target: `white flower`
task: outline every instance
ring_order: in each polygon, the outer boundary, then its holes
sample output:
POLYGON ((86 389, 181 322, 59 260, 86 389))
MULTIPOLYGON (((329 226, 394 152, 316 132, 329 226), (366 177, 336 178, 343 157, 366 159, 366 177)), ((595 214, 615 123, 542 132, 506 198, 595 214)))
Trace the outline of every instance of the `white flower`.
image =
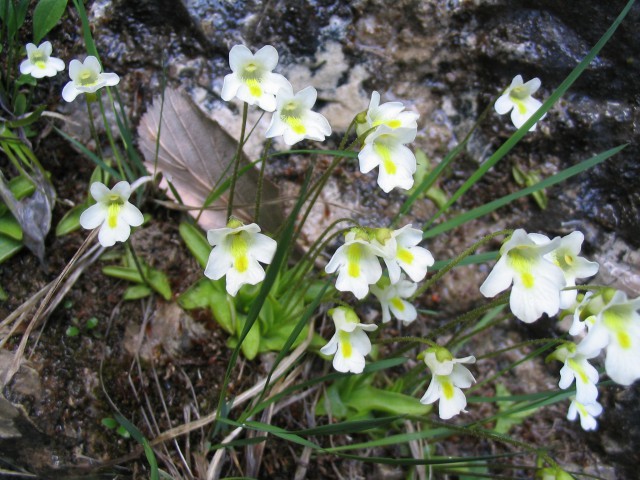
POLYGON ((99 89, 106 86, 114 86, 118 84, 120 79, 118 75, 114 73, 102 73, 102 68, 97 58, 93 56, 88 56, 83 63, 78 60, 72 60, 69 65, 69 74, 71 81, 67 83, 63 89, 62 94, 63 99, 68 102, 73 101, 80 93, 94 93, 99 89))
POLYGON ((369 290, 369 285, 375 284, 381 277, 382 269, 376 255, 381 255, 380 251, 369 242, 367 234, 359 229, 352 229, 345 237, 345 244, 338 248, 326 266, 325 271, 330 274, 338 270, 338 276, 336 282, 336 288, 340 291, 350 291, 359 299, 365 298, 369 290))
POLYGON ((585 431, 596 430, 597 426, 597 422, 595 418, 601 414, 603 410, 602 405, 596 401, 588 404, 583 404, 579 402, 574 398, 572 400, 568 410, 567 419, 573 422, 577 417, 579 413, 581 426, 585 431))
POLYGON ((64 62, 60 58, 51 57, 52 49, 52 45, 49 41, 45 41, 41 45, 37 47, 32 43, 26 44, 27 59, 21 62, 19 71, 23 74, 30 74, 33 78, 53 77, 60 71, 64 70, 65 66, 64 62))
POLYGON ((394 129, 384 123, 366 137, 364 148, 358 153, 359 167, 362 173, 366 173, 379 166, 378 178, 377 183, 386 194, 396 187, 407 190, 411 188, 414 182, 413 175, 416 171, 417 165, 416 157, 411 150, 404 145, 413 141, 416 135, 416 130, 408 128, 400 128, 394 129))
POLYGON ((388 269, 391 283, 395 283, 399 281, 402 269, 410 277, 413 282, 418 282, 424 279, 428 268, 434 264, 434 258, 428 249, 417 246, 422 240, 422 230, 413 228, 411 223, 399 229, 394 231, 387 229, 375 229, 372 234, 372 243, 382 251, 382 257, 388 269))
MULTIPOLYGON (((579 231, 575 231, 570 234, 561 238, 558 247, 544 256, 548 260, 558 266, 563 272, 566 282, 566 287, 572 287, 576 285, 576 279, 583 278, 595 275, 599 268, 599 264, 578 256, 585 236, 579 231)), ((560 308, 565 309, 571 307, 575 302, 577 295, 577 290, 573 289, 571 290, 565 290, 560 292, 560 308)), ((546 236, 530 234, 534 241, 539 244, 545 244, 550 241, 546 236)))
POLYGON ((353 310, 347 307, 337 307, 328 311, 332 317, 335 325, 336 331, 330 340, 320 351, 323 355, 331 355, 335 353, 333 361, 333 365, 336 370, 340 372, 350 372, 358 374, 363 371, 365 364, 365 357, 371 350, 371 343, 368 337, 364 331, 373 331, 377 329, 377 326, 372 324, 362 324, 353 310))
POLYGON ((518 229, 513 234, 511 238, 503 244, 500 250, 500 258, 487 278, 480 288, 480 292, 486 297, 492 297, 505 290, 513 283, 513 287, 510 297, 510 308, 515 316, 526 323, 533 323, 545 313, 551 316, 558 313, 560 304, 560 291, 566 284, 563 272, 560 268, 548 260, 544 256, 558 247, 561 239, 557 238, 543 245, 539 245, 534 241, 535 235, 526 233, 523 229, 518 229))
MULTIPOLYGON (((535 78, 523 84, 522 75, 518 75, 512 79, 511 84, 496 101, 494 106, 497 113, 501 115, 511 111, 511 119, 516 128, 519 128, 538 110, 542 103, 531 96, 541 87, 541 79, 535 78)), ((532 131, 536 129, 536 123, 528 130, 532 131)))
POLYGON ((144 220, 142 214, 138 208, 131 204, 128 200, 133 190, 130 184, 122 180, 111 189, 99 182, 94 182, 90 188, 91 195, 97 202, 82 213, 79 220, 81 226, 86 229, 94 229, 101 225, 98 237, 100 244, 106 247, 112 246, 117 242, 125 242, 128 238, 132 227, 140 226, 144 220))
POLYGON ((612 380, 622 385, 630 385, 640 377, 640 316, 637 312, 640 308, 640 298, 629 300, 624 292, 609 290, 604 292, 602 296, 610 299, 596 316, 594 321, 582 343, 585 349, 591 350, 606 347, 605 371, 612 380))
POLYGON ((221 94, 223 100, 230 101, 234 96, 250 105, 257 105, 262 109, 272 113, 276 108, 275 94, 282 88, 290 87, 289 82, 281 75, 272 72, 278 62, 278 54, 275 48, 270 45, 264 46, 254 54, 244 45, 236 45, 229 52, 229 62, 232 73, 225 76, 221 94))
POLYGON ((417 119, 419 116, 416 112, 404 111, 404 105, 399 102, 390 102, 380 105, 380 95, 377 91, 373 91, 370 102, 366 115, 358 117, 359 121, 356 126, 356 132, 358 136, 362 135, 371 129, 381 125, 385 125, 393 130, 400 128, 417 131, 417 119))
POLYGON ((279 90, 276 97, 277 106, 266 134, 267 139, 282 135, 286 145, 292 145, 306 138, 321 141, 331 134, 331 127, 324 116, 311 110, 317 99, 317 93, 314 87, 307 87, 294 95, 291 86, 287 85, 279 90))
POLYGON ((231 218, 226 227, 209 230, 206 237, 213 248, 209 256, 204 275, 216 281, 226 275, 226 289, 229 295, 235 296, 242 285, 248 284, 254 285, 262 281, 265 276, 265 271, 259 262, 268 264, 272 261, 277 245, 274 240, 260 233, 261 229, 257 224, 244 225, 237 219, 231 218))
POLYGON ((417 311, 415 307, 405 299, 411 297, 415 292, 417 288, 417 284, 407 280, 402 276, 398 282, 394 284, 390 283, 389 279, 385 277, 380 280, 377 284, 371 286, 371 292, 377 297, 381 304, 383 324, 391 320, 391 315, 407 324, 413 322, 417 317, 417 311))
POLYGON ((475 363, 475 357, 471 356, 459 359, 454 358, 449 351, 441 347, 432 347, 425 352, 424 361, 432 372, 432 380, 426 392, 419 402, 430 405, 439 399, 439 416, 443 419, 449 419, 461 412, 465 412, 465 408, 467 404, 466 398, 461 389, 470 387, 475 381, 473 375, 462 363, 475 363))
POLYGON ((560 376, 559 387, 563 389, 569 388, 575 377, 576 383, 576 397, 577 401, 583 404, 589 404, 596 401, 598 396, 597 383, 599 379, 598 371, 587 361, 597 356, 600 352, 599 348, 593 351, 586 351, 584 343, 577 345, 572 342, 566 342, 558 347, 546 360, 556 359, 564 363, 560 371, 560 376))

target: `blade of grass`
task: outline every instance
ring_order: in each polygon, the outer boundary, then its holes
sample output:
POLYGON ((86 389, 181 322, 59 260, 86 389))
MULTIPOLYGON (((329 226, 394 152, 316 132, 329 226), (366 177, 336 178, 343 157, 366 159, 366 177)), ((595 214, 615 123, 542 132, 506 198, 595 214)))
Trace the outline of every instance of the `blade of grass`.
POLYGON ((151 480, 159 480, 159 473, 157 461, 154 453, 148 441, 136 427, 123 416, 117 413, 114 416, 117 421, 123 426, 136 441, 142 445, 148 462, 150 467, 150 476, 151 480))
POLYGON ((455 228, 471 220, 478 218, 491 212, 517 199, 561 182, 591 168, 623 150, 627 145, 625 144, 608 150, 578 164, 568 168, 531 186, 478 207, 459 215, 432 228, 424 232, 423 238, 430 238, 455 228))

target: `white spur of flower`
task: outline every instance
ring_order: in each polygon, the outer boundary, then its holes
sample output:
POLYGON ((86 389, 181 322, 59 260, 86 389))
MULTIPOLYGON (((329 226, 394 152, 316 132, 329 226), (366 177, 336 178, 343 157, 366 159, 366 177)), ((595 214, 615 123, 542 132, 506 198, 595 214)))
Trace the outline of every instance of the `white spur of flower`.
POLYGON ((301 90, 294 95, 292 87, 289 85, 280 89, 276 96, 276 108, 266 133, 266 138, 282 136, 285 143, 290 146, 304 139, 309 139, 319 141, 324 141, 325 137, 331 135, 331 127, 324 116, 312 110, 317 98, 317 92, 315 88, 310 86, 301 90))
POLYGON ((270 45, 266 45, 253 54, 245 45, 235 45, 229 52, 229 63, 232 73, 225 75, 221 92, 221 98, 225 101, 229 101, 235 97, 250 105, 255 105, 268 112, 273 112, 277 105, 275 96, 281 88, 286 88, 290 85, 284 76, 273 72, 278 62, 279 57, 276 49, 270 45))
POLYGON ((120 80, 119 76, 114 73, 102 73, 102 68, 97 58, 93 56, 88 56, 83 62, 73 59, 69 65, 69 74, 71 81, 67 83, 63 89, 62 94, 63 99, 68 102, 72 102, 78 95, 83 94, 94 93, 101 88, 108 86, 114 86, 118 84, 120 80))
POLYGON ((556 249, 560 243, 560 239, 556 238, 543 245, 538 245, 531 236, 522 229, 517 229, 513 234, 502 246, 500 250, 500 258, 480 288, 480 292, 486 297, 493 297, 513 285, 510 296, 510 309, 515 316, 526 323, 532 323, 541 317, 544 312, 552 316, 558 313, 560 306, 560 291, 565 287, 566 282, 562 269, 543 256, 556 249))
POLYGON ((31 42, 26 45, 27 59, 21 62, 20 67, 20 72, 26 75, 30 75, 35 78, 54 77, 59 72, 64 70, 65 64, 63 60, 51 56, 52 52, 52 45, 50 41, 46 41, 37 46, 31 42))
POLYGON ((232 217, 226 227, 208 230, 207 235, 208 241, 213 248, 209 256, 204 275, 211 279, 216 280, 226 276, 226 290, 229 295, 235 296, 240 288, 245 284, 254 285, 262 281, 266 274, 260 263, 270 264, 277 248, 276 241, 261 233, 260 227, 254 223, 247 225, 232 217))
POLYGON ((325 346, 321 348, 320 352, 325 355, 330 355, 335 354, 333 360, 333 365, 336 370, 344 373, 349 372, 358 374, 363 372, 365 365, 365 356, 371 352, 371 343, 365 331, 373 331, 377 329, 377 325, 361 323, 357 315, 351 308, 345 307, 337 307, 328 311, 335 324, 336 332, 325 346))
MULTIPOLYGON (((521 75, 517 75, 512 81, 510 85, 496 101, 494 107, 497 113, 501 115, 505 114, 511 111, 511 119, 515 127, 519 128, 539 109, 542 104, 539 100, 533 98, 532 95, 540 88, 541 82, 539 78, 535 78, 525 83, 521 75)), ((537 128, 535 123, 528 131, 533 131, 537 128)), ((540 118, 546 117, 546 114, 540 118)))
POLYGON ((131 227, 140 226, 144 220, 143 216, 139 209, 127 200, 140 182, 135 182, 133 188, 127 181, 120 181, 111 189, 99 182, 92 183, 90 190, 91 195, 97 203, 84 210, 80 217, 79 222, 83 228, 91 230, 101 226, 98 236, 99 243, 106 248, 112 246, 117 242, 124 242, 130 237, 131 227))

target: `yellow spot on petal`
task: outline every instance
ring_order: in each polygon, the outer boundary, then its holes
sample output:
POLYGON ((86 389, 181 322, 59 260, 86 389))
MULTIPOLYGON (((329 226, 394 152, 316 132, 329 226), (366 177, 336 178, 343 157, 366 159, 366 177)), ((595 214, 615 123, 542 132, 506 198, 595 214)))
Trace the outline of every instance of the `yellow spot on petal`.
POLYGON ((376 153, 380 156, 382 160, 381 165, 389 175, 395 175, 397 171, 397 167, 393 161, 391 157, 391 153, 389 149, 386 145, 382 144, 376 143, 374 147, 376 153))
POLYGON ((356 243, 349 246, 346 253, 347 261, 347 272, 350 277, 359 278, 361 273, 360 263, 362 252, 362 246, 356 243))
POLYGON ((399 120, 395 119, 393 120, 392 120, 385 122, 387 126, 394 129, 397 128, 401 126, 401 122, 399 120))
POLYGON ((527 288, 532 288, 534 285, 534 278, 530 273, 526 272, 521 274, 521 278, 523 285, 527 288))
POLYGON ((399 248, 397 254, 397 259, 404 263, 408 264, 412 264, 412 263, 414 259, 414 255, 408 250, 403 248, 399 248))
POLYGON ((565 254, 564 256, 564 260, 567 265, 571 266, 574 262, 574 257, 568 254, 565 254))
POLYGON ((443 396, 448 400, 452 399, 454 396, 454 388, 450 381, 446 380, 442 381, 442 386, 443 396))
POLYGON ((405 306, 401 299, 397 297, 393 298, 390 302, 398 311, 403 311, 405 310, 405 306))
POLYGON ((261 97, 262 95, 262 88, 258 80, 256 79, 251 78, 246 80, 246 85, 248 86, 249 90, 251 96, 256 97, 261 97))
POLYGON ((249 260, 247 255, 248 249, 248 245, 243 231, 233 234, 231 241, 231 252, 234 262, 234 268, 241 273, 245 272, 249 267, 249 260))
POLYGON ((110 229, 116 228, 118 222, 118 218, 122 205, 117 202, 109 204, 107 215, 107 223, 110 229))
POLYGON ((349 358, 352 356, 353 350, 352 346, 350 342, 350 334, 347 332, 341 331, 339 332, 340 346, 341 350, 344 358, 349 358))
POLYGON ((617 332, 617 339, 620 346, 624 349, 630 349, 632 345, 631 339, 629 335, 625 332, 621 331, 617 332))
POLYGON ((294 132, 298 134, 302 134, 306 133, 306 128, 303 124, 300 118, 296 117, 288 116, 282 116, 283 121, 289 125, 294 132))

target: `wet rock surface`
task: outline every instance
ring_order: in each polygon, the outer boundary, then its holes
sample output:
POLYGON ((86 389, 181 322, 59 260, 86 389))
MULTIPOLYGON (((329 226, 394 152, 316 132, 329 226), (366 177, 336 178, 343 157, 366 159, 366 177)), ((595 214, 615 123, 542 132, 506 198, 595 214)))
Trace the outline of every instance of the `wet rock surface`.
MULTIPOLYGON (((157 1, 97 0, 88 5, 96 41, 107 71, 117 71, 122 77, 121 92, 135 124, 165 83, 185 89, 202 109, 236 137, 239 131, 239 105, 222 103, 219 96, 224 76, 228 71, 228 51, 233 44, 244 43, 254 50, 270 42, 281 54, 278 70, 289 77, 297 91, 310 83, 319 90, 319 108, 334 128, 334 144, 356 113, 367 107, 372 89, 380 91, 384 101, 400 100, 421 114, 416 144, 435 164, 469 132, 475 121, 517 74, 543 80, 537 98, 545 99, 598 40, 624 6, 624 2, 583 1, 579 2, 490 0, 485 2, 401 0, 392 4, 384 0, 336 1, 225 1, 205 0, 157 1)), ((636 297, 640 292, 637 250, 640 245, 639 132, 640 74, 640 4, 636 6, 591 66, 532 133, 458 203, 461 210, 474 207, 519 189, 510 171, 515 164, 548 176, 624 142, 628 147, 608 161, 548 191, 550 209, 541 211, 532 199, 522 199, 483 220, 472 223, 429 245, 437 258, 449 258, 464 249, 472 240, 497 228, 523 228, 558 235, 579 228, 586 233, 586 253, 599 261, 602 271, 596 282, 615 285, 636 297)), ((617 466, 616 478, 633 478, 639 444, 637 407, 640 399, 638 388, 605 394, 601 433, 581 436, 608 462, 617 466)), ((396 191, 379 200, 372 197, 376 177, 361 174, 352 163, 337 172, 326 193, 326 209, 338 216, 350 213, 369 225, 394 214, 405 197, 396 191)), ((509 120, 491 111, 438 186, 451 193, 515 131, 509 120)), ((438 294, 443 305, 454 297, 460 310, 479 300, 471 285, 477 286, 488 271, 483 267, 447 279, 438 294)), ((292 193, 308 165, 299 157, 291 166, 279 161, 268 167, 271 178, 292 193)), ((71 58, 83 52, 77 19, 73 15, 59 34, 71 58)), ((437 210, 429 200, 421 200, 414 208, 409 219, 420 225, 437 210)), ((261 149, 265 121, 245 150, 254 158, 261 149)), ((83 111, 84 105, 70 104, 59 108, 68 115, 83 111)), ((329 224, 329 217, 311 223, 318 226, 329 224)), ((107 444, 103 434, 93 444, 107 444)), ((309 230, 304 234, 312 239, 316 232, 309 230)), ((59 415, 70 417, 69 408, 59 415)))

